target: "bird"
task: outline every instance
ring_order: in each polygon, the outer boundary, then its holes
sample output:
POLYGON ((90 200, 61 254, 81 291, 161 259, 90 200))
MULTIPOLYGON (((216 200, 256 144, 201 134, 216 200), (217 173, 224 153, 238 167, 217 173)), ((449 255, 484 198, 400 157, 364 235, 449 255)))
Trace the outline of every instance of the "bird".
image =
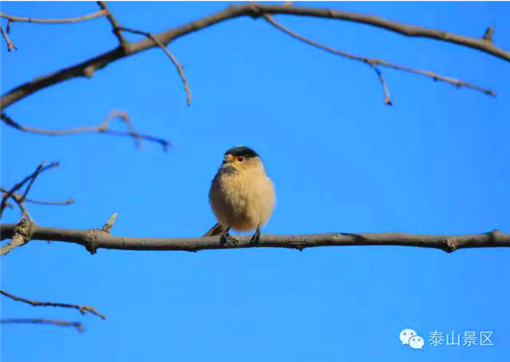
POLYGON ((231 229, 237 231, 255 231, 249 244, 259 244, 262 227, 267 223, 274 209, 276 197, 273 183, 266 173, 264 165, 259 155, 252 149, 246 146, 237 146, 229 149, 225 152, 222 164, 212 181, 209 193, 209 201, 217 222, 204 236, 214 236, 221 235, 220 244, 226 244, 230 242, 237 244, 237 240, 229 235, 231 229))

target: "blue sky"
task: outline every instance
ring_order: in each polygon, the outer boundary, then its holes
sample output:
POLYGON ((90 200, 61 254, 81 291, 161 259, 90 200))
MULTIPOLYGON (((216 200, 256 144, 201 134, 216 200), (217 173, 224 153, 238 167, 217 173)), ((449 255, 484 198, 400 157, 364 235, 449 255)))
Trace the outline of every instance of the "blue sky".
MULTIPOLYGON (((414 39, 352 23, 280 16, 275 19, 301 34, 335 48, 467 80, 497 91, 497 98, 402 72, 383 69, 395 106, 383 106, 383 94, 377 76, 364 65, 336 57, 289 38, 261 20, 243 19, 230 21, 177 40, 168 47, 184 66, 193 95, 192 107, 187 107, 181 80, 163 52, 156 49, 116 62, 89 79, 75 79, 32 95, 6 110, 16 121, 30 126, 57 129, 99 124, 112 109, 127 110, 138 131, 166 138, 176 145, 166 154, 155 144, 145 143, 142 152, 135 149, 130 139, 98 135, 79 135, 56 138, 22 133, 1 124, 1 185, 11 187, 43 161, 60 161, 62 166, 39 177, 30 196, 46 200, 76 199, 76 204, 65 207, 30 205, 31 213, 39 225, 86 229, 101 226, 114 211, 120 213, 112 233, 127 236, 201 236, 215 221, 207 200, 208 188, 226 149, 242 143, 260 152, 277 190, 277 209, 263 232, 287 234, 331 232, 401 232, 459 234, 510 230, 510 145, 509 140, 510 66, 504 61, 467 48, 424 39, 414 39)), ((504 361, 510 354, 510 249, 465 249, 449 254, 436 250, 400 247, 340 247, 298 251, 273 249, 184 252, 133 252, 100 250, 93 257, 78 245, 35 241, 2 259, 2 289, 27 298, 93 305, 108 317, 106 321, 70 310, 35 308, 1 298, 1 318, 36 317, 82 320, 87 330, 83 335, 66 328, 12 325, 1 329, 2 361, 316 361, 504 361), (430 346, 428 336, 434 332, 492 331, 493 346, 430 346), (400 345, 399 332, 410 327, 426 339, 423 352, 400 345)), ((107 51, 117 44, 105 18, 73 25, 13 24, 11 37, 20 50, 9 54, 1 43, 2 94, 23 82, 107 51)), ((315 3, 319 6, 368 13, 409 23, 479 37, 489 25, 496 24, 495 42, 510 50, 509 3, 315 3)), ((110 3, 111 9, 122 25, 156 33, 224 8, 228 3, 132 3, 110 3)), ((3 13, 35 17, 75 17, 97 10, 92 2, 56 3, 1 3, 3 13)), ((4 222, 17 221, 18 212, 7 213, 4 222)))

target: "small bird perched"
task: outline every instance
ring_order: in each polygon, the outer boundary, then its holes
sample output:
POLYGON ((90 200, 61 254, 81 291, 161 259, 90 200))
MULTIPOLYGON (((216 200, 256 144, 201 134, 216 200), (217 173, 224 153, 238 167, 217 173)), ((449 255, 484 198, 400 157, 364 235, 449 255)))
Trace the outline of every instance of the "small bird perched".
POLYGON ((251 240, 251 244, 258 244, 261 232, 261 227, 266 224, 270 217, 275 204, 275 193, 273 184, 267 175, 261 159, 255 151, 245 146, 237 146, 226 151, 223 158, 223 162, 212 182, 209 197, 212 210, 219 222, 209 230, 204 236, 212 236, 221 235, 221 243, 224 244, 230 241, 237 243, 235 239, 230 236, 229 230, 244 231, 256 230, 251 240))

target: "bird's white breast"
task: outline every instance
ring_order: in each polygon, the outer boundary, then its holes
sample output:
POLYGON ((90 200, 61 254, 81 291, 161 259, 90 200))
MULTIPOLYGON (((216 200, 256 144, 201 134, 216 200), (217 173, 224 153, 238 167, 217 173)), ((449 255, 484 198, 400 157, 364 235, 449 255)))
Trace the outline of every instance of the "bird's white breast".
POLYGON ((213 181, 209 196, 212 208, 219 222, 224 226, 231 227, 235 230, 244 231, 252 230, 267 222, 274 208, 275 198, 274 188, 272 183, 263 170, 248 170, 229 173, 218 173, 213 181))

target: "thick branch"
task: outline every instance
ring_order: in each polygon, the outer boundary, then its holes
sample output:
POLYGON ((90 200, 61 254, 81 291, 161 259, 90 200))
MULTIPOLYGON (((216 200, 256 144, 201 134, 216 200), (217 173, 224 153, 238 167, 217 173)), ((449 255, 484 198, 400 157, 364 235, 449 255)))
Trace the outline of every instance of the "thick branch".
MULTIPOLYGON (((261 236, 259 247, 287 248, 300 250, 311 247, 330 246, 377 246, 386 245, 434 248, 449 252, 464 248, 499 247, 510 247, 510 235, 496 230, 484 234, 462 235, 423 235, 399 233, 368 233, 364 234, 344 233, 336 233, 301 235, 273 235, 265 234, 261 236)), ((33 225, 32 240, 39 240, 69 242, 84 246, 93 253, 99 248, 125 250, 141 250, 194 251, 213 249, 248 248, 256 246, 250 244, 251 236, 237 236, 238 244, 234 246, 221 245, 219 237, 179 238, 170 238, 130 237, 114 236, 107 232, 97 229, 84 230, 44 227, 33 225)), ((14 234, 16 224, 2 224, 0 228, 1 240, 11 238, 14 234)))
MULTIPOLYGON (((425 37, 462 45, 488 53, 510 62, 510 52, 496 46, 486 39, 469 37, 428 28, 419 27, 385 19, 380 17, 350 12, 308 7, 248 3, 243 5, 233 5, 219 12, 160 33, 154 36, 158 41, 165 45, 174 40, 186 35, 230 19, 247 16, 256 18, 266 14, 270 15, 279 14, 336 19, 370 25, 413 37, 425 37)), ((0 107, 4 109, 32 93, 61 82, 80 77, 91 77, 95 71, 103 68, 116 60, 127 57, 157 46, 150 38, 134 43, 128 43, 122 47, 118 47, 81 63, 35 79, 19 86, 5 94, 0 100, 0 107)))
POLYGON ((22 216, 21 220, 16 225, 15 223, 12 236, 12 240, 6 244, 0 247, 0 256, 6 255, 16 248, 24 245, 30 241, 33 235, 33 229, 36 224, 35 224, 26 217, 22 216))
POLYGON ((88 126, 65 130, 49 130, 26 126, 20 124, 15 121, 5 113, 1 114, 1 120, 6 124, 14 128, 24 132, 42 134, 52 136, 58 136, 82 133, 96 133, 120 136, 125 136, 133 138, 137 147, 141 147, 140 139, 158 143, 164 148, 162 149, 166 151, 170 145, 170 142, 160 138, 135 132, 132 124, 126 112, 118 111, 112 111, 102 123, 97 126, 88 126), (128 125, 129 132, 109 129, 109 123, 113 118, 118 118, 128 125))
POLYGON ((1 294, 16 301, 19 301, 33 306, 52 307, 70 308, 79 310, 81 314, 85 314, 88 312, 93 314, 99 317, 104 320, 107 318, 104 315, 98 312, 94 307, 88 306, 80 305, 65 303, 42 302, 31 300, 14 295, 7 292, 3 290, 0 290, 0 294, 1 294))
POLYGON ((39 318, 12 318, 8 319, 1 319, 0 324, 46 324, 65 327, 75 327, 80 332, 84 332, 84 327, 80 322, 76 322, 57 320, 51 320, 39 318))

